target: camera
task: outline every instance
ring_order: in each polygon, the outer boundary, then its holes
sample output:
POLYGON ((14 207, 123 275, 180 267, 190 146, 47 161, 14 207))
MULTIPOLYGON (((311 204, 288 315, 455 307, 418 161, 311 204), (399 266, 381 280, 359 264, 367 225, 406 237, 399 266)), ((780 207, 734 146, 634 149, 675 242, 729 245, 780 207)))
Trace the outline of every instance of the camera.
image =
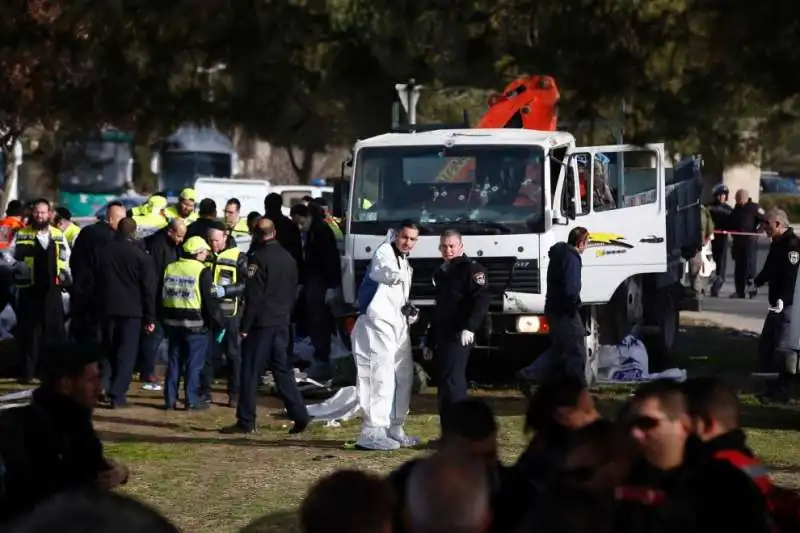
POLYGON ((401 312, 403 316, 405 316, 407 321, 409 325, 415 324, 419 317, 419 309, 414 305, 410 303, 407 303, 401 307, 401 312))

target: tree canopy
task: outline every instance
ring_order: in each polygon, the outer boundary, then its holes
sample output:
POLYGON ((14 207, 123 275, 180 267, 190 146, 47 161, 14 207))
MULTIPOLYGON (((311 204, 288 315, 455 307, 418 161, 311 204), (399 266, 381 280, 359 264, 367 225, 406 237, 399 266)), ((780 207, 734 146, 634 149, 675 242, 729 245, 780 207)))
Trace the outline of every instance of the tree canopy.
POLYGON ((451 121, 462 105, 480 113, 489 90, 500 90, 510 78, 525 74, 554 75, 562 91, 561 116, 567 120, 589 122, 617 118, 625 101, 624 131, 630 140, 666 140, 681 152, 700 151, 726 163, 748 157, 756 151, 739 132, 768 132, 767 142, 779 138, 778 132, 795 124, 800 57, 796 44, 800 22, 781 0, 763 0, 755 6, 722 0, 450 0, 295 0, 203 1, 110 0, 101 3, 82 0, 8 0, 0 23, 0 66, 6 74, 0 80, 0 121, 12 137, 33 123, 72 129, 111 124, 145 134, 165 132, 186 121, 236 125, 297 155, 292 165, 303 178, 304 157, 388 129, 395 84, 413 77, 428 88, 419 109, 426 120, 451 121), (226 68, 214 76, 205 76, 204 70, 221 63, 226 68))

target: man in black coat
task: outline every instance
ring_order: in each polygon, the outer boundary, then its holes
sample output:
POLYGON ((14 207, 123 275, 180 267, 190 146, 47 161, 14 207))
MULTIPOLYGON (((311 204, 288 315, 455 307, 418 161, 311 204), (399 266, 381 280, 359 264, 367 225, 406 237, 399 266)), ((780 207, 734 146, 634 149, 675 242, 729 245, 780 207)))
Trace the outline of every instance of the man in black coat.
POLYGON ((236 414, 237 423, 223 429, 222 433, 253 433, 256 426, 256 398, 262 370, 268 366, 272 371, 277 390, 285 405, 289 418, 295 423, 290 433, 299 433, 305 430, 310 420, 305 404, 297 386, 287 355, 290 317, 294 305, 297 286, 297 269, 294 259, 276 240, 276 229, 270 219, 263 218, 257 223, 254 233, 254 246, 248 254, 247 275, 244 294, 245 306, 240 327, 240 334, 243 340, 241 389, 236 414))
POLYGON ((340 255, 335 235, 323 218, 324 212, 312 203, 311 206, 297 205, 292 208, 292 217, 300 230, 303 238, 303 251, 304 261, 300 268, 300 282, 303 287, 304 300, 308 334, 314 349, 314 365, 309 371, 309 375, 319 380, 326 380, 330 378, 331 370, 330 365, 331 337, 335 331, 333 307, 337 303, 341 281, 340 255))
POLYGON ((77 339, 99 340, 100 326, 100 319, 96 311, 97 307, 96 294, 93 287, 93 276, 97 263, 97 251, 113 240, 118 224, 126 215, 125 207, 119 202, 111 202, 108 207, 105 220, 99 221, 82 229, 75 241, 70 258, 70 268, 73 280, 73 286, 71 291, 70 306, 72 319, 70 329, 73 337, 77 339))
POLYGON ((281 196, 277 193, 271 193, 264 199, 265 213, 265 217, 272 221, 276 234, 275 238, 290 254, 294 258, 299 269, 303 263, 303 248, 300 231, 291 219, 282 214, 282 201, 281 196))
POLYGON ((128 468, 105 457, 102 444, 93 428, 92 413, 101 389, 99 364, 100 346, 89 343, 64 343, 50 348, 51 355, 40 387, 34 390, 31 405, 0 411, 0 489, 0 530, 5 530, 3 524, 30 511, 38 504, 57 494, 73 489, 93 487, 111 489, 127 482, 128 468))
POLYGON ((104 367, 103 377, 108 403, 111 408, 125 407, 127 403, 126 396, 135 364, 142 330, 153 333, 155 318, 155 298, 156 282, 152 261, 136 240, 136 222, 131 218, 125 218, 119 223, 116 239, 99 252, 100 256, 96 275, 100 306, 99 310, 103 319, 103 342, 109 358, 104 367))
POLYGON ((185 221, 180 218, 174 218, 166 227, 143 240, 143 241, 153 263, 156 287, 155 293, 156 311, 156 318, 153 331, 144 335, 140 342, 138 360, 140 379, 144 383, 142 389, 150 391, 160 391, 161 387, 157 382, 155 375, 155 366, 159 347, 164 337, 164 331, 160 315, 162 292, 165 268, 170 263, 177 260, 181 254, 181 245, 187 236, 187 227, 185 221))

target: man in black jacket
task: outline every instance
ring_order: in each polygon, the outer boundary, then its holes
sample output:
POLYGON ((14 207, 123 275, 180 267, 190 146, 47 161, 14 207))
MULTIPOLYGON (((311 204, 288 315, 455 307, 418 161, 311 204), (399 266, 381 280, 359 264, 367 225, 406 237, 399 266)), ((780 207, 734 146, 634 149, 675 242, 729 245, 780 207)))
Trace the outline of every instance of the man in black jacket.
POLYGON ((72 489, 93 487, 111 489, 128 481, 128 468, 104 457, 102 445, 92 425, 92 412, 101 390, 99 366, 100 346, 88 343, 66 343, 51 347, 50 365, 46 368, 42 385, 34 391, 31 405, 0 411, 0 510, 0 527, 9 520, 27 513, 40 503, 59 493, 72 489))
POLYGON ((292 220, 282 214, 282 200, 280 194, 276 193, 271 193, 264 199, 265 217, 272 221, 275 228, 277 242, 283 246, 290 254, 294 258, 299 269, 303 263, 303 248, 300 231, 292 220))
MULTIPOLYGON (((712 192, 714 197, 713 201, 707 206, 708 211, 712 219, 716 231, 730 231, 733 209, 728 203, 729 188, 723 184, 719 184, 714 187, 712 192)), ((728 245, 729 237, 727 233, 716 233, 712 242, 712 253, 713 259, 716 265, 716 270, 714 278, 710 291, 712 297, 718 296, 719 292, 725 281, 727 265, 728 249, 728 245)))
POLYGON ((764 220, 764 211, 758 204, 753 202, 746 190, 741 189, 736 192, 735 197, 736 204, 731 215, 730 224, 730 230, 743 234, 733 234, 732 257, 734 261, 734 273, 735 291, 730 298, 746 298, 746 291, 751 292, 751 297, 755 295, 755 288, 752 283, 756 275, 758 245, 758 235, 761 231, 764 220))
MULTIPOLYGON (((219 223, 217 219, 217 206, 214 200, 210 198, 205 198, 199 202, 198 211, 198 219, 189 225, 186 232, 186 239, 196 236, 206 239, 209 230, 216 227, 219 223)), ((231 236, 227 236, 227 242, 226 247, 231 248, 236 246, 236 240, 231 236)))
POLYGON ((141 340, 138 358, 140 379, 143 383, 142 389, 150 391, 158 391, 162 390, 155 377, 155 366, 159 347, 164 337, 164 332, 161 314, 161 304, 164 274, 167 265, 179 259, 181 252, 180 247, 185 239, 187 232, 186 222, 180 218, 175 218, 163 229, 146 238, 144 242, 154 266, 156 289, 155 293, 156 317, 153 332, 145 335, 141 340))
POLYGON ((330 360, 331 346, 331 337, 335 331, 335 321, 332 307, 338 304, 341 285, 341 273, 340 256, 336 239, 332 230, 324 220, 324 212, 313 203, 308 206, 297 205, 292 208, 292 216, 303 236, 304 261, 300 273, 300 282, 303 286, 304 300, 308 334, 314 349, 314 366, 307 372, 317 380, 328 380, 331 374, 330 360))
POLYGON ((551 350, 539 357, 541 360, 537 366, 537 371, 546 374, 560 373, 579 379, 586 385, 586 352, 585 341, 586 329, 580 314, 582 304, 580 294, 582 285, 581 276, 582 264, 581 255, 588 243, 589 233, 586 228, 576 227, 570 231, 567 242, 556 243, 549 251, 549 263, 547 273, 547 291, 545 305, 545 312, 550 328, 551 350))
MULTIPOLYGON (((717 378, 704 377, 690 379, 683 385, 694 433, 687 443, 687 459, 693 470, 691 488, 705 511, 697 514, 699 531, 747 531, 768 533, 771 520, 765 496, 759 489, 756 481, 758 474, 755 470, 760 464, 746 443, 746 435, 739 425, 740 405, 736 392, 717 378), (744 463, 737 465, 736 460, 744 463)), ((768 480, 766 471, 762 466, 764 478, 768 480)))
POLYGON ((152 333, 154 329, 156 280, 151 259, 135 240, 136 224, 132 218, 125 218, 119 223, 116 239, 101 250, 96 275, 101 307, 100 312, 103 319, 103 340, 109 359, 104 366, 103 376, 107 400, 111 408, 126 407, 126 396, 135 364, 142 332, 152 333))
POLYGON ((276 240, 276 231, 271 219, 263 218, 256 224, 254 235, 254 246, 248 255, 247 277, 244 298, 246 303, 240 327, 243 343, 241 388, 236 415, 237 421, 234 425, 223 428, 222 433, 251 433, 255 431, 256 415, 256 397, 262 369, 268 366, 272 371, 277 389, 285 405, 289 418, 295 423, 290 433, 299 433, 305 430, 310 420, 307 410, 297 386, 287 355, 290 316, 294 306, 297 287, 297 267, 292 257, 276 240))
POLYGON ((77 339, 98 341, 100 337, 100 318, 97 312, 98 307, 96 298, 97 294, 93 286, 93 274, 96 270, 98 256, 96 252, 113 240, 119 223, 127 215, 122 202, 111 202, 108 207, 105 220, 99 221, 82 229, 75 241, 70 257, 70 268, 73 280, 70 302, 71 318, 70 330, 73 337, 77 339))

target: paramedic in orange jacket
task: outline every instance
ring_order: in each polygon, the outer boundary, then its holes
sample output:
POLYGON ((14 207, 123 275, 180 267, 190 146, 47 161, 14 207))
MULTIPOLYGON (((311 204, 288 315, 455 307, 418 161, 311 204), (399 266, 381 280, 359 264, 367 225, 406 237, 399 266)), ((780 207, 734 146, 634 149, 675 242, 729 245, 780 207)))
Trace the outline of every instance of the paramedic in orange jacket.
POLYGON ((24 205, 18 200, 12 200, 8 205, 6 212, 6 217, 0 220, 0 250, 7 250, 10 246, 17 231, 21 228, 25 226, 24 217, 24 205))

